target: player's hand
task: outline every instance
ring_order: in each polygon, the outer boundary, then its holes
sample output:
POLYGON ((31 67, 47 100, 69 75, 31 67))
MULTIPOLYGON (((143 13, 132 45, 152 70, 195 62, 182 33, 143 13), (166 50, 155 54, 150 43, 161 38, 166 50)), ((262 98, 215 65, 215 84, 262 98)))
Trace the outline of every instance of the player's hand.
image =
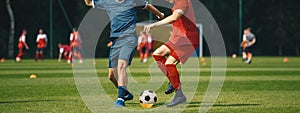
POLYGON ((89 6, 93 6, 92 1, 93 0, 84 0, 86 5, 89 6))
POLYGON ((144 29, 143 31, 149 33, 151 29, 156 25, 152 24, 148 24, 150 25, 146 25, 145 24, 144 29))
POLYGON ((26 46, 26 49, 29 50, 29 48, 30 47, 26 46))

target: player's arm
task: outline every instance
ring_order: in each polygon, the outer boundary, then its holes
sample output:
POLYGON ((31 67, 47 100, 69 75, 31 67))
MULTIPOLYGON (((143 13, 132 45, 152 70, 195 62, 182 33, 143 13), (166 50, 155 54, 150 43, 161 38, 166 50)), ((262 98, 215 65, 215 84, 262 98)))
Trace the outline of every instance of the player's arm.
POLYGON ((26 39, 24 35, 22 38, 22 40, 26 49, 28 50, 29 48, 26 42, 26 39))
POLYGON ((147 4, 145 7, 145 9, 149 10, 150 11, 158 17, 158 19, 163 19, 164 18, 164 14, 161 12, 156 8, 152 5, 151 4, 147 4))
POLYGON ((172 14, 172 15, 169 16, 162 20, 155 23, 149 25, 145 25, 144 28, 144 32, 149 32, 152 28, 165 25, 170 24, 178 20, 183 14, 184 13, 183 10, 179 9, 175 10, 172 14))
POLYGON ((61 61, 62 54, 64 50, 63 48, 60 48, 58 60, 58 62, 62 62, 61 61))
POLYGON ((92 8, 93 4, 93 0, 84 0, 86 5, 89 6, 91 6, 92 8))
POLYGON ((256 38, 255 38, 248 44, 251 46, 255 44, 256 40, 256 38))
POLYGON ((59 62, 61 62, 62 53, 59 53, 58 63, 59 62))
POLYGON ((29 48, 26 42, 24 42, 25 47, 28 51, 29 49, 29 48))
POLYGON ((47 37, 45 37, 45 47, 47 47, 47 43, 48 43, 47 37))

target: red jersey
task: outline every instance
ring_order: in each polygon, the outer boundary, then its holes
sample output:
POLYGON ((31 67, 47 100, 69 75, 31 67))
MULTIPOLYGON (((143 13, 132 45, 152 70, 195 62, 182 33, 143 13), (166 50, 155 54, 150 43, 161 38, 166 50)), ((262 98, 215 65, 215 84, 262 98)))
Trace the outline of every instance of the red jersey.
POLYGON ((80 36, 78 32, 73 32, 72 34, 71 32, 70 39, 70 43, 71 47, 79 47, 80 49, 81 45, 81 41, 80 36))
POLYGON ((18 48, 23 48, 25 44, 24 45, 25 41, 25 35, 23 33, 19 38, 18 48))
POLYGON ((196 19, 195 19, 193 7, 190 1, 191 0, 176 0, 172 9, 172 13, 173 12, 179 9, 183 11, 183 15, 176 21, 172 23, 172 29, 173 27, 172 35, 170 39, 171 42, 176 45, 193 44, 199 44, 199 37, 198 30, 196 26, 196 19))
POLYGON ((45 34, 38 34, 36 42, 37 42, 37 48, 45 48, 47 43, 47 35, 45 34))
POLYGON ((60 53, 66 52, 67 53, 71 51, 72 50, 71 46, 67 45, 61 45, 60 49, 60 53))

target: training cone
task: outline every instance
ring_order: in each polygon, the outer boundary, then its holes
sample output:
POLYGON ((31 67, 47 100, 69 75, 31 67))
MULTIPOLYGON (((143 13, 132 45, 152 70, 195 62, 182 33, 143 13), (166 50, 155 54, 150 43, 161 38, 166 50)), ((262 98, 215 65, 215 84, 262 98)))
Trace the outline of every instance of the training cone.
POLYGON ((144 108, 152 108, 153 104, 148 104, 140 103, 140 105, 144 108))
POLYGON ((2 63, 5 62, 5 58, 1 58, 1 61, 2 63))
POLYGON ((31 79, 34 79, 38 77, 34 74, 32 74, 28 77, 31 79))

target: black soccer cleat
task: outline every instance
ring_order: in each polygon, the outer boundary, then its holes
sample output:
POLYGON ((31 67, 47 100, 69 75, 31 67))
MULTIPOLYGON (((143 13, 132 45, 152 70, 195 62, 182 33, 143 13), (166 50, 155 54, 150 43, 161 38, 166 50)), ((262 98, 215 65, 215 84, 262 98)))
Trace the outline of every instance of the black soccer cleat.
POLYGON ((168 87, 165 91, 165 94, 170 94, 174 92, 174 89, 171 83, 169 83, 168 87))

